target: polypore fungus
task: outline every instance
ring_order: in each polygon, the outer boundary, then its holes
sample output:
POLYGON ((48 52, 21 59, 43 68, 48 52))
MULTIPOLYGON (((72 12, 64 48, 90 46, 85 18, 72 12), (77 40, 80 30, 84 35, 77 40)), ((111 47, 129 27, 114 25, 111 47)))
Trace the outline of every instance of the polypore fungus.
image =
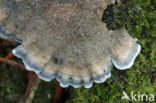
POLYGON ((13 50, 14 55, 22 59, 25 65, 28 70, 33 71, 42 79, 46 81, 49 81, 55 78, 59 81, 62 87, 67 87, 70 85, 76 88, 80 87, 82 84, 86 88, 92 87, 93 82, 97 83, 101 83, 111 76, 110 71, 113 63, 117 69, 123 70, 131 67, 136 57, 140 51, 140 45, 136 43, 136 39, 133 39, 129 34, 124 28, 117 30, 112 31, 107 29, 105 23, 102 22, 101 19, 104 9, 106 9, 107 5, 114 2, 114 0, 0 0, 0 36, 6 38, 12 38, 21 43, 22 44, 13 50))

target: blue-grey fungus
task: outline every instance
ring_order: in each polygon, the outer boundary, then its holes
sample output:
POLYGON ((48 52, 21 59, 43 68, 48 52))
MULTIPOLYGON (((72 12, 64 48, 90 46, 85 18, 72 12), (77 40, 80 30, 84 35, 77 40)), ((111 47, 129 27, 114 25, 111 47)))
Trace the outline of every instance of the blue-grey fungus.
POLYGON ((64 87, 72 86, 79 89, 82 85, 86 88, 92 88, 93 82, 98 83, 102 83, 111 76, 111 69, 113 65, 118 69, 123 70, 130 68, 133 64, 135 59, 140 52, 141 46, 137 43, 136 39, 132 38, 127 31, 123 28, 119 30, 108 30, 105 23, 102 22, 101 19, 103 12, 109 4, 114 3, 116 0, 0 0, 0 36, 3 38, 12 38, 22 44, 13 50, 14 55, 22 59, 27 70, 33 71, 42 79, 46 81, 50 81, 54 78, 59 81, 61 86, 64 87))

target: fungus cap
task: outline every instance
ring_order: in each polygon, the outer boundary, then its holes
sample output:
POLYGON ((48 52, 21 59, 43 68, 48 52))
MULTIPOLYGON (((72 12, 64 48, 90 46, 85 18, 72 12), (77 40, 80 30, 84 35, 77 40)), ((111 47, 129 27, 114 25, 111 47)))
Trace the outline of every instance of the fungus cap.
POLYGON ((102 83, 111 76, 110 72, 113 64, 117 69, 123 70, 129 68, 133 65, 135 59, 139 53, 141 48, 134 38, 132 38, 129 34, 124 28, 117 30, 112 31, 107 29, 105 23, 102 22, 101 19, 103 12, 107 5, 114 2, 114 0, 49 0, 0 0, 0 36, 4 38, 12 38, 21 43, 22 44, 13 50, 14 55, 15 55, 23 60, 25 66, 28 70, 33 71, 42 79, 46 81, 49 81, 55 78, 59 81, 61 86, 64 87, 72 86, 76 88, 80 87, 82 84, 86 88, 92 88, 93 82, 98 83, 102 83))

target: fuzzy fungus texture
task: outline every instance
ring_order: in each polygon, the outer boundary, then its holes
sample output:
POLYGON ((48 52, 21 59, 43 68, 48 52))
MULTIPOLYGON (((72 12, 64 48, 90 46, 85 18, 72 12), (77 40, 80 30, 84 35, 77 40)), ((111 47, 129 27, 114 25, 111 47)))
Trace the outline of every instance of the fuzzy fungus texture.
POLYGON ((62 87, 67 87, 70 85, 76 88, 80 87, 82 84, 86 88, 92 87, 94 81, 96 83, 101 83, 111 76, 110 72, 112 65, 119 69, 123 70, 131 67, 136 57, 139 53, 141 48, 139 44, 137 44, 135 39, 133 39, 125 29, 116 30, 112 31, 107 29, 105 24, 101 20, 102 15, 108 4, 114 3, 114 0, 0 0, 0 36, 6 38, 12 38, 21 43, 21 45, 14 49, 13 52, 16 56, 22 59, 25 65, 28 70, 33 71, 42 79, 46 81, 49 81, 55 78, 59 81, 62 87))

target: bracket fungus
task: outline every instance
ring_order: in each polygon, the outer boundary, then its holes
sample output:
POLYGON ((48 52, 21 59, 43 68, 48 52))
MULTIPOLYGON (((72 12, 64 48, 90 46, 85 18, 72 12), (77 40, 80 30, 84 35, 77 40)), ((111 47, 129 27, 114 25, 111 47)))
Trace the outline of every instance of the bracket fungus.
POLYGON ((62 87, 67 87, 70 85, 76 88, 80 87, 82 85, 86 88, 92 87, 93 82, 97 83, 101 83, 111 76, 110 72, 112 65, 121 70, 129 68, 132 66, 135 59, 140 52, 141 46, 137 44, 136 39, 132 38, 127 31, 123 28, 119 30, 108 30, 105 23, 102 22, 101 19, 103 12, 106 8, 108 4, 112 3, 116 0, 0 0, 0 36, 4 38, 12 38, 21 43, 22 44, 13 50, 14 55, 22 59, 25 65, 28 70, 33 71, 42 79, 46 81, 50 81, 55 77, 62 87))

